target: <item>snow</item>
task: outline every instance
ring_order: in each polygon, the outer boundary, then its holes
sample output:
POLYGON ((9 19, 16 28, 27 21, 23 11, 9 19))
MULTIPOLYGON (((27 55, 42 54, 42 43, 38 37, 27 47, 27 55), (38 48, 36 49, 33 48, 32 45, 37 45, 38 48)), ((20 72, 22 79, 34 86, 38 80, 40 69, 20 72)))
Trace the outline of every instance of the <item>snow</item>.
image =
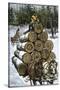
MULTIPOLYGON (((23 32, 27 30, 28 30, 28 25, 26 26, 21 27, 19 26, 9 26, 9 33, 8 31, 9 37, 9 47, 10 45, 9 49, 10 47, 9 54, 10 55, 9 62, 9 68, 10 66, 9 73, 9 86, 12 87, 25 86, 29 86, 30 84, 29 80, 28 82, 26 82, 26 78, 28 77, 24 78, 21 76, 20 77, 16 70, 13 64, 12 65, 12 60, 11 59, 13 55, 14 57, 14 52, 16 49, 17 44, 13 45, 12 44, 10 38, 11 40, 11 36, 12 38, 16 32, 17 28, 21 29, 20 30, 20 35, 23 35, 23 32)), ((56 55, 56 59, 57 63, 59 59, 58 56, 59 58, 58 50, 59 52, 58 43, 59 42, 58 39, 59 41, 58 37, 58 33, 56 34, 57 38, 53 39, 55 38, 50 38, 51 34, 47 34, 49 35, 49 40, 52 40, 54 45, 53 51, 56 55)))
MULTIPOLYGON (((24 81, 23 77, 20 77, 15 68, 13 64, 12 65, 12 60, 11 59, 13 55, 14 57, 14 51, 16 50, 16 46, 18 45, 14 44, 16 45, 12 45, 11 41, 11 37, 13 37, 16 32, 16 31, 18 27, 14 26, 16 27, 10 26, 9 29, 9 33, 8 31, 9 35, 9 42, 10 46, 9 44, 10 47, 9 56, 10 54, 9 63, 10 68, 9 71, 10 69, 9 74, 9 86, 12 87, 16 86, 14 87, 19 86, 26 86, 27 85, 24 81)), ((21 27, 22 31, 20 32, 23 32, 23 27, 22 29, 21 27)), ((25 26, 24 29, 25 31, 25 26)))

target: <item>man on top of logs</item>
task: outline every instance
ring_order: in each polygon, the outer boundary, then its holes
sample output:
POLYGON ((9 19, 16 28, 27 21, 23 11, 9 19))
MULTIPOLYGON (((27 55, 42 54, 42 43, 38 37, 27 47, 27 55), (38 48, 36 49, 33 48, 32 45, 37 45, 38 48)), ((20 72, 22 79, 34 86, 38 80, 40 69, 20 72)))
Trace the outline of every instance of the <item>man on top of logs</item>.
POLYGON ((29 25, 29 30, 28 30, 25 32, 23 33, 26 34, 26 33, 31 31, 34 30, 34 24, 37 22, 39 22, 39 20, 36 15, 32 15, 30 24, 29 25))

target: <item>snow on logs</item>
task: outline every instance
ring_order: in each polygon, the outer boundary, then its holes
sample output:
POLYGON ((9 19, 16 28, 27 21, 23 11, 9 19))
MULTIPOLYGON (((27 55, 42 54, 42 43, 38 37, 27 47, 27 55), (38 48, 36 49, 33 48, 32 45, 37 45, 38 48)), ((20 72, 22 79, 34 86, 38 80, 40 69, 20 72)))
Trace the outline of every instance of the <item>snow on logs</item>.
MULTIPOLYGON (((19 75, 24 76, 26 75, 27 76, 28 74, 32 81, 33 80, 35 79, 36 81, 38 79, 39 80, 42 74, 43 79, 45 76, 46 80, 51 78, 49 77, 51 76, 47 77, 44 75, 48 74, 47 75, 51 72, 48 73, 50 61, 52 64, 52 61, 54 61, 56 57, 54 52, 52 52, 53 48, 53 46, 54 46, 52 41, 50 40, 48 40, 48 33, 45 31, 43 31, 43 27, 41 23, 36 23, 34 26, 34 30, 29 32, 28 33, 23 35, 22 37, 21 35, 20 42, 17 46, 17 51, 14 52, 15 57, 19 58, 23 63, 18 65, 18 69, 17 70, 19 74, 19 75), (20 57, 21 54, 18 52, 22 52, 20 51, 24 51, 24 54, 20 57)), ((15 60, 12 60, 15 65, 15 67, 17 67, 16 62, 13 61, 15 60)))

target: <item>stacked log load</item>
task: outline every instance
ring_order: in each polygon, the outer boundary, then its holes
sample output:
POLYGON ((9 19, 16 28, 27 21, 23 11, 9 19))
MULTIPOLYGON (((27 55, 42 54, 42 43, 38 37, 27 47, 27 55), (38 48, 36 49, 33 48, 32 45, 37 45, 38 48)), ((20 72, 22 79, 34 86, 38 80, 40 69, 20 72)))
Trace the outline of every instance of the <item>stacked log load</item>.
POLYGON ((12 57, 12 61, 16 68, 18 73, 19 73, 19 75, 24 77, 28 76, 30 81, 32 81, 34 85, 36 85, 36 81, 38 81, 40 84, 41 85, 44 83, 42 82, 46 82, 50 84, 53 84, 54 82, 57 78, 57 63, 55 59, 56 59, 56 56, 54 52, 52 52, 54 46, 52 41, 48 39, 48 33, 46 31, 45 32, 41 23, 39 23, 39 21, 37 17, 38 16, 32 16, 32 21, 30 26, 32 27, 30 31, 29 29, 26 33, 25 32, 23 36, 21 36, 20 41, 18 46, 17 44, 17 49, 14 53, 15 56, 12 57), (22 61, 22 63, 18 64, 17 65, 17 61, 18 59, 22 61), (19 52, 24 51, 24 55, 23 53, 22 58, 21 57, 20 59, 21 53, 19 52))

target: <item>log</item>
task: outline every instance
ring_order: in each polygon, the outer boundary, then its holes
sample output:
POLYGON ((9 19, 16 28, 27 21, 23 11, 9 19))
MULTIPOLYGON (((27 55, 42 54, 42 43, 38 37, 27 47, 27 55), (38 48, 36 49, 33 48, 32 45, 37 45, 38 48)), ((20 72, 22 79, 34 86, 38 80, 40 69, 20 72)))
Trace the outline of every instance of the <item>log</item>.
POLYGON ((27 34, 23 34, 22 37, 21 35, 19 40, 22 44, 22 42, 27 42, 28 40, 28 32, 27 34))
POLYGON ((28 72, 31 79, 32 80, 34 80, 39 81, 42 75, 42 62, 36 63, 35 64, 32 60, 28 67, 28 72))
POLYGON ((50 53, 50 57, 53 61, 56 57, 56 56, 54 52, 52 52, 50 53))
POLYGON ((24 48, 24 47, 26 43, 27 42, 23 43, 19 43, 17 46, 17 50, 21 51, 25 51, 24 48))
POLYGON ((20 53, 19 50, 16 50, 14 53, 15 56, 21 60, 23 59, 20 57, 20 53))
POLYGON ((37 23, 34 25, 34 29, 36 33, 41 33, 43 31, 43 27, 41 23, 37 23))
POLYGON ((26 51, 26 52, 30 53, 34 50, 34 46, 32 42, 27 42, 24 47, 24 48, 26 51))
POLYGON ((38 51, 42 51, 43 47, 43 43, 39 40, 36 40, 35 45, 35 49, 38 51))
POLYGON ((42 66, 42 62, 41 61, 37 63, 35 63, 35 69, 34 67, 36 78, 41 78, 42 74, 42 68, 43 70, 42 66))
POLYGON ((40 52, 36 51, 34 51, 31 53, 31 57, 34 62, 39 62, 40 58, 41 60, 41 56, 40 52))
POLYGON ((28 73, 31 79, 31 80, 35 79, 35 74, 34 67, 34 63, 32 61, 28 66, 28 73))
POLYGON ((45 30, 45 32, 43 32, 40 34, 38 34, 38 39, 42 41, 42 42, 46 42, 48 38, 48 34, 45 30))
POLYGON ((47 49, 43 49, 41 52, 41 58, 45 60, 46 59, 49 57, 50 53, 47 49))
POLYGON ((52 62, 50 61, 55 60, 56 56, 54 52, 51 52, 47 60, 47 62, 52 62))
POLYGON ((20 76, 25 76, 26 74, 27 69, 27 65, 24 64, 24 63, 20 63, 22 64, 19 64, 18 69, 19 70, 17 70, 20 76))
POLYGON ((17 71, 18 69, 18 65, 23 62, 21 61, 20 60, 20 59, 15 56, 12 57, 12 62, 14 65, 17 71))
POLYGON ((51 40, 47 40, 45 43, 45 48, 49 50, 50 52, 53 48, 53 46, 54 46, 52 41, 51 40))
POLYGON ((31 31, 30 33, 29 31, 28 38, 31 42, 35 42, 37 39, 37 34, 36 33, 31 31))
POLYGON ((14 55, 12 58, 12 62, 14 65, 17 71, 18 67, 17 62, 16 64, 17 59, 14 55))
POLYGON ((29 64, 31 60, 31 55, 29 53, 25 53, 22 57, 22 59, 25 64, 29 64))
POLYGON ((17 44, 17 50, 21 51, 25 51, 25 49, 21 47, 20 48, 17 44))
MULTIPOLYGON (((23 56, 23 54, 24 56, 26 52, 17 50, 14 52, 14 55, 18 58, 23 62, 23 57, 22 59, 23 56)), ((28 56, 29 56, 29 55, 28 54, 28 56)))
POLYGON ((20 76, 24 76, 27 75, 27 65, 23 63, 19 62, 21 63, 17 63, 17 61, 21 61, 16 57, 14 55, 12 58, 12 62, 14 65, 16 69, 20 76))

